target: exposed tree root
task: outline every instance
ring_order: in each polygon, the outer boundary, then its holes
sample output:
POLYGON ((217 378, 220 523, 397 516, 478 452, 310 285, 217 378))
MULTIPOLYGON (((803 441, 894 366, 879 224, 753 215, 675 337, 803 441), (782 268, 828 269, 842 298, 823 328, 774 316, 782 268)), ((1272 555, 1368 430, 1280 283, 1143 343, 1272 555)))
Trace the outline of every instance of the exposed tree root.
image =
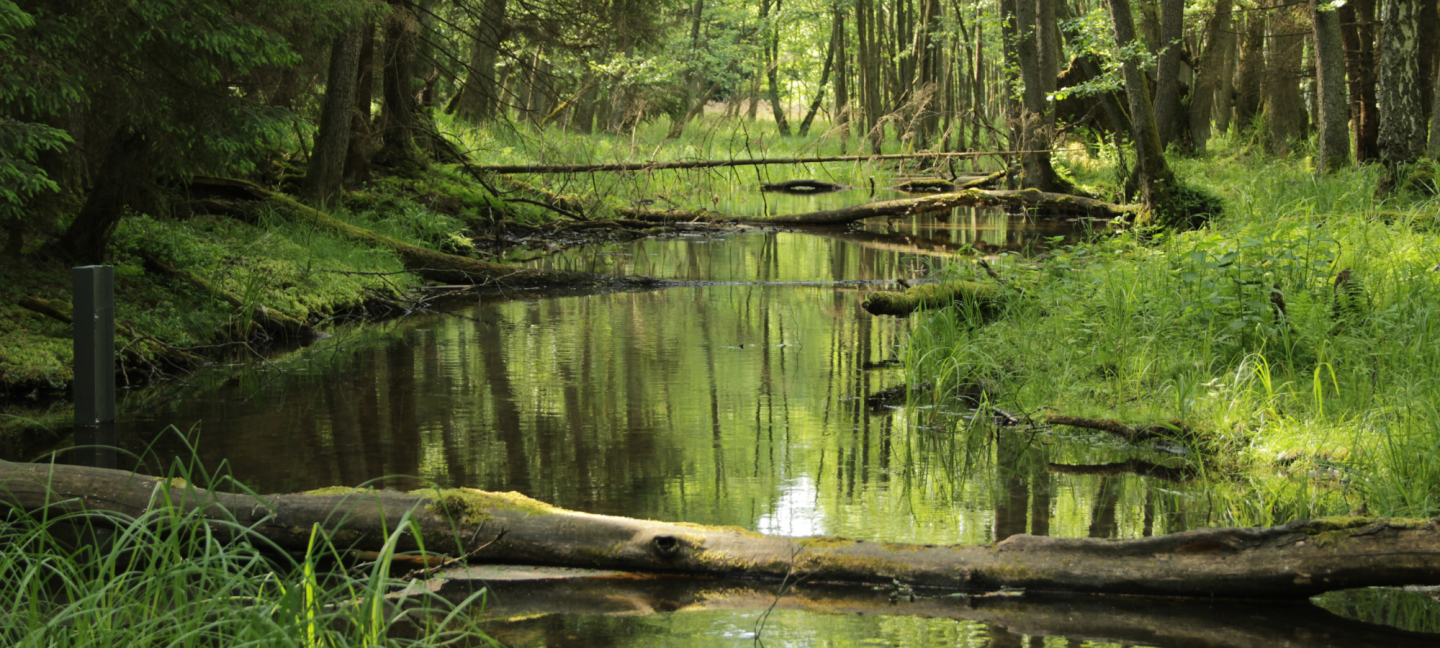
POLYGON ((488 545, 474 557, 492 562, 773 579, 800 578, 810 582, 864 583, 983 590, 1013 588, 1036 591, 1223 597, 1301 598, 1340 588, 1440 583, 1440 520, 1346 517, 1296 521, 1277 527, 1205 529, 1139 539, 1065 539, 1017 535, 990 546, 891 544, 839 538, 792 538, 768 536, 741 529, 649 521, 566 511, 515 493, 496 493, 467 489, 432 489, 409 493, 331 489, 304 494, 263 496, 209 492, 173 481, 90 467, 0 462, 0 501, 27 510, 114 512, 133 517, 161 506, 195 510, 236 524, 217 524, 213 530, 222 537, 262 537, 282 549, 303 550, 312 543, 311 528, 325 530, 339 548, 378 551, 393 537, 394 549, 464 556, 488 545))

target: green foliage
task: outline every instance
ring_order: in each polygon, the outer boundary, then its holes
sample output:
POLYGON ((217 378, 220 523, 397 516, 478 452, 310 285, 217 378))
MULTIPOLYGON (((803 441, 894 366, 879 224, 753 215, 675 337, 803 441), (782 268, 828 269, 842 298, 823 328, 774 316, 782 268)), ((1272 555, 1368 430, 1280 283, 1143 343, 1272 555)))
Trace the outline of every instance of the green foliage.
POLYGON ((293 557, 258 538, 231 542, 226 535, 247 536, 245 527, 227 516, 196 508, 186 513, 173 499, 183 494, 161 488, 154 506, 138 517, 107 513, 31 514, 12 510, 0 524, 0 540, 8 549, 0 555, 0 611, 6 622, 0 630, 0 641, 11 646, 107 647, 112 646, 270 645, 318 647, 438 645, 461 638, 484 638, 461 612, 484 595, 478 594, 456 604, 418 590, 408 594, 405 635, 418 635, 406 641, 389 637, 393 611, 385 594, 404 585, 389 577, 395 541, 409 526, 407 517, 373 566, 349 573, 329 566, 347 563, 347 547, 337 546, 315 528, 306 554, 293 557))

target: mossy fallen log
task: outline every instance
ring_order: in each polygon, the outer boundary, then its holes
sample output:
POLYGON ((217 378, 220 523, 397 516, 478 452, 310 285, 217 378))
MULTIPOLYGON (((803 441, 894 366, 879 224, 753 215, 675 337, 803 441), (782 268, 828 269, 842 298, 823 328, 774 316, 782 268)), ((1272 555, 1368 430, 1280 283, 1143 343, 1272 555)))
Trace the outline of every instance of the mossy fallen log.
MULTIPOLYGON (((154 270, 187 283, 206 293, 231 305, 239 313, 247 315, 248 319, 265 332, 285 338, 310 338, 315 336, 315 331, 308 323, 276 309, 269 308, 262 304, 248 302, 236 295, 187 270, 172 265, 150 251, 141 251, 140 255, 148 266, 154 270)), ((249 338, 250 331, 241 329, 238 333, 241 339, 249 338)))
POLYGON ((350 240, 395 251, 406 270, 429 280, 448 285, 467 284, 498 290, 543 289, 615 288, 660 287, 670 282, 642 276, 615 276, 578 272, 540 270, 493 263, 436 251, 411 244, 349 224, 326 213, 302 204, 292 198, 243 181, 223 179, 195 178, 196 183, 216 184, 232 196, 243 194, 257 200, 267 201, 293 217, 337 234, 350 240))
POLYGON ((902 292, 885 291, 870 293, 861 306, 873 315, 887 315, 904 317, 916 311, 941 308, 957 302, 975 305, 983 315, 992 315, 997 311, 1002 295, 996 286, 965 281, 930 283, 913 286, 902 292))
POLYGON ((1008 588, 1044 591, 1219 597, 1302 598, 1334 589, 1440 583, 1440 520, 1350 517, 1303 520, 1275 527, 1205 529, 1139 539, 1065 539, 1018 535, 988 546, 895 544, 833 537, 793 538, 764 535, 736 527, 713 527, 606 516, 563 510, 516 493, 498 493, 467 489, 431 489, 407 493, 336 488, 308 493, 264 496, 206 491, 174 480, 90 467, 0 462, 0 502, 28 510, 109 512, 133 516, 162 507, 178 507, 228 522, 214 526, 217 535, 262 537, 282 549, 301 551, 311 544, 313 527, 326 532, 338 548, 379 551, 392 536, 395 550, 468 555, 485 562, 772 579, 802 576, 808 582, 870 583, 980 590, 1008 588))
MULTIPOLYGON (((116 350, 120 363, 119 371, 122 376, 135 369, 158 369, 162 365, 174 368, 194 367, 202 363, 201 358, 185 350, 171 346, 138 331, 123 322, 116 321, 115 326, 118 337, 116 350)), ((18 306, 67 324, 73 324, 73 305, 62 300, 46 300, 26 295, 17 301, 18 306)))

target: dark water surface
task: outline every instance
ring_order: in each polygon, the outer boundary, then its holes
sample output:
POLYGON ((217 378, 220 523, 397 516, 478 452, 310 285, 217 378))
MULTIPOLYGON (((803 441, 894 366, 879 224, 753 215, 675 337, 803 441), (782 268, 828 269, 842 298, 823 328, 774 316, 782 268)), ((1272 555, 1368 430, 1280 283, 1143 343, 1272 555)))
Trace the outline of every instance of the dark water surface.
MULTIPOLYGON (((123 416, 119 445, 153 471, 195 452, 208 470, 223 470, 263 493, 376 482, 404 490, 432 484, 516 491, 566 508, 641 518, 727 525, 786 535, 840 535, 872 540, 929 543, 985 543, 1020 532, 1078 537, 1134 537, 1183 529, 1181 508, 1202 506, 1174 483, 1123 473, 1105 475, 1051 465, 1094 466, 1127 460, 1127 450, 1090 444, 1050 444, 1010 436, 973 448, 953 432, 965 413, 951 404, 868 410, 864 396, 900 382, 906 333, 924 319, 873 318, 859 307, 864 294, 895 278, 922 276, 939 256, 1029 249, 1083 233, 1084 224, 1034 226, 1005 214, 958 210, 950 216, 814 231, 754 231, 610 245, 557 255, 538 263, 549 268, 722 282, 660 291, 556 298, 468 299, 396 321, 342 330, 305 350, 203 373, 123 416)), ((997 617, 974 613, 974 603, 965 608, 824 615, 800 605, 766 614, 763 606, 664 614, 545 614, 497 605, 507 616, 490 627, 509 646, 753 646, 757 631, 766 645, 990 646, 1167 645, 1313 645, 1268 643, 1293 628, 1273 619, 1259 624, 1233 609, 1213 610, 1214 622, 1237 633, 1218 644, 1144 629, 1174 618, 1135 602, 1123 610, 1055 607, 995 608, 997 617)), ((1305 629, 1354 639, 1356 628, 1306 605, 1305 629)))

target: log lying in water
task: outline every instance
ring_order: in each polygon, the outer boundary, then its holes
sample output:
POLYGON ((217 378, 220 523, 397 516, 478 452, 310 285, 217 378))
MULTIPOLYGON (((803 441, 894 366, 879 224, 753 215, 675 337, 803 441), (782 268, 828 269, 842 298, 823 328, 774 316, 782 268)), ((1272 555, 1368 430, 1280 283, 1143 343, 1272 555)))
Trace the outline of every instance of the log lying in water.
POLYGON ((761 190, 767 192, 781 193, 797 195, 815 195, 849 190, 851 187, 828 182, 808 179, 761 184, 761 190))
POLYGON ((902 292, 883 291, 870 293, 861 306, 873 315, 887 315, 904 317, 918 310, 942 308, 956 302, 972 302, 984 313, 993 312, 998 305, 1001 294, 998 288, 992 285, 961 281, 930 283, 913 286, 902 292))
MULTIPOLYGON (((1226 597, 1299 598, 1341 588, 1440 583, 1440 520, 1347 517, 1297 521, 1277 527, 1207 529, 1132 540, 1064 539, 1018 535, 990 546, 890 544, 831 537, 799 538, 768 536, 737 528, 658 522, 566 511, 518 494, 450 488, 404 493, 333 489, 305 494, 257 496, 203 491, 173 481, 100 468, 0 462, 0 502, 27 509, 94 510, 136 515, 159 506, 198 508, 217 519, 230 520, 284 549, 305 550, 314 524, 327 531, 337 546, 377 551, 408 516, 415 526, 398 537, 398 551, 426 550, 463 555, 493 541, 476 558, 489 562, 776 579, 802 577, 809 582, 889 584, 897 580, 911 586, 985 590, 1012 588, 1038 591, 1226 597)), ((216 533, 235 534, 234 526, 217 525, 216 533)))
POLYGON ((787 165, 832 162, 866 162, 930 158, 969 158, 991 156, 1004 157, 1033 152, 1055 152, 1050 150, 1032 151, 951 152, 936 152, 901 154, 838 156, 799 158, 772 158, 626 163, 531 165, 473 165, 476 171, 500 174, 542 174, 643 171, 773 165, 787 165))

